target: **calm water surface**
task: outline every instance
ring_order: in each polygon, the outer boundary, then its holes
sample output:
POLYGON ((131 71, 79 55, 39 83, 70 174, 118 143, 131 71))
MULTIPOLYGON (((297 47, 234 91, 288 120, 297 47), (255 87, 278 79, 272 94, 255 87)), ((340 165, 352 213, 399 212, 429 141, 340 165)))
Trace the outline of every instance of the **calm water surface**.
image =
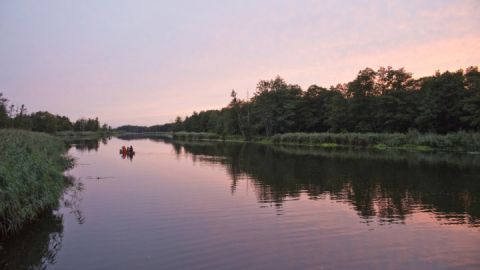
POLYGON ((124 140, 115 138, 108 141, 80 143, 70 149, 70 154, 77 158, 77 166, 67 173, 75 179, 75 183, 66 193, 58 210, 48 213, 38 222, 0 249, 0 268, 9 269, 290 269, 480 269, 480 182, 478 157, 427 155, 419 157, 407 153, 381 154, 349 150, 335 151, 274 147, 249 144, 195 143, 170 142, 159 139, 124 140), (119 156, 118 149, 123 145, 133 145, 137 153, 132 160, 119 156))

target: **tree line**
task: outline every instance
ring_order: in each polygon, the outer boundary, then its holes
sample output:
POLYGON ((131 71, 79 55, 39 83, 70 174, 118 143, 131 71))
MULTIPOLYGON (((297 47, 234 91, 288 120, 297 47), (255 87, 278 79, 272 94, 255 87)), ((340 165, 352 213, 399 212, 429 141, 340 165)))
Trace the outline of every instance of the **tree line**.
POLYGON ((111 130, 111 127, 106 124, 100 125, 99 118, 81 118, 74 122, 73 122, 66 116, 55 115, 46 111, 41 111, 32 113, 28 113, 25 105, 17 106, 10 104, 8 99, 4 97, 2 93, 0 93, 0 128, 10 128, 28 130, 40 132, 53 133, 63 131, 88 131, 111 130))
POLYGON ((289 84, 279 77, 272 80, 263 80, 258 83, 253 97, 246 100, 239 99, 233 89, 231 95, 232 99, 228 106, 221 109, 196 112, 184 119, 179 117, 172 123, 150 127, 124 126, 119 130, 142 132, 149 131, 170 131, 211 132, 219 134, 238 134, 247 139, 258 135, 269 136, 280 133, 298 132, 406 132, 413 129, 423 132, 444 133, 460 131, 480 131, 480 73, 477 67, 470 67, 465 70, 437 72, 432 76, 415 79, 404 68, 380 67, 377 71, 370 68, 360 70, 353 81, 328 88, 312 85, 305 92, 299 85, 289 84))

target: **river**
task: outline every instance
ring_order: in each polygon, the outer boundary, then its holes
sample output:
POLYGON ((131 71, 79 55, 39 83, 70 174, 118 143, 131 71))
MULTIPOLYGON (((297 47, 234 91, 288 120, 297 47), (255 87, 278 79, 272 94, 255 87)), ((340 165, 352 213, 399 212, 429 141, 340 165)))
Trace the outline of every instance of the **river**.
POLYGON ((48 213, 16 238, 4 244, 0 252, 0 269, 298 269, 480 269, 480 165, 478 156, 439 153, 423 154, 345 149, 337 150, 271 146, 240 143, 198 142, 175 142, 158 138, 113 138, 109 140, 78 142, 71 147, 68 153, 77 159, 75 168, 65 173, 74 181, 61 200, 58 209, 48 213), (132 158, 120 156, 118 151, 122 145, 132 145, 136 153, 132 158))

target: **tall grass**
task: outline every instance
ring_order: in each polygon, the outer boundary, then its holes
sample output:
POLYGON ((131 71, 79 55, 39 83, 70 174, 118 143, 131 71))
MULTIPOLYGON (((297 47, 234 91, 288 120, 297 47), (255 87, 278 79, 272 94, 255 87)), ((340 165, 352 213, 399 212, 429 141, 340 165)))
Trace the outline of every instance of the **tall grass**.
POLYGON ((413 148, 419 150, 438 149, 468 151, 480 151, 480 133, 458 132, 444 135, 438 134, 424 134, 413 131, 405 134, 397 133, 292 133, 278 134, 272 137, 272 142, 276 144, 319 145, 335 145, 358 146, 365 147, 372 146, 402 148, 413 148))
POLYGON ((56 206, 65 186, 66 182, 63 172, 68 167, 73 165, 73 160, 66 156, 65 144, 59 139, 46 134, 16 130, 0 130, 0 237, 3 238, 19 230, 23 225, 36 219, 46 209, 56 206))
POLYGON ((220 140, 221 136, 217 134, 213 133, 197 132, 176 132, 174 133, 173 134, 173 139, 178 140, 194 141, 195 140, 220 140))
MULTIPOLYGON (((437 149, 470 152, 480 152, 480 133, 470 132, 460 132, 445 134, 421 133, 415 131, 411 131, 407 133, 310 133, 291 133, 277 134, 271 137, 257 137, 252 141, 260 143, 283 145, 304 145, 330 147, 341 146, 367 147, 386 148, 402 148, 420 151, 425 151, 437 149)), ((201 140, 214 140, 245 141, 239 136, 224 136, 214 133, 192 132, 175 132, 172 136, 174 140, 196 141, 201 140)))
POLYGON ((171 138, 175 140, 190 141, 216 141, 223 140, 221 141, 240 142, 245 142, 246 140, 240 135, 224 134, 220 134, 204 132, 176 132, 172 133, 171 138))
POLYGON ((55 136, 63 139, 64 140, 68 140, 87 139, 94 139, 105 138, 115 134, 113 131, 101 130, 97 130, 99 131, 63 131, 54 133, 55 136))

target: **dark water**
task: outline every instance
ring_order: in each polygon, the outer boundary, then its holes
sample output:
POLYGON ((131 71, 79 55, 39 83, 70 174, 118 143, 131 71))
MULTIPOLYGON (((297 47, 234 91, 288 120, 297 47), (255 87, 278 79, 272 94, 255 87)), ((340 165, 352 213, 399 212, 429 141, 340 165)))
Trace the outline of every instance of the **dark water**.
POLYGON ((0 269, 281 269, 480 269, 480 173, 478 156, 442 154, 381 153, 350 150, 331 151, 243 144, 199 143, 177 143, 154 139, 121 140, 116 138, 109 141, 78 142, 69 152, 78 159, 76 168, 67 173, 77 180, 67 191, 58 210, 46 214, 41 220, 7 243, 3 243, 0 252, 0 269), (133 145, 137 153, 132 159, 120 157, 118 150, 122 145, 133 145))

